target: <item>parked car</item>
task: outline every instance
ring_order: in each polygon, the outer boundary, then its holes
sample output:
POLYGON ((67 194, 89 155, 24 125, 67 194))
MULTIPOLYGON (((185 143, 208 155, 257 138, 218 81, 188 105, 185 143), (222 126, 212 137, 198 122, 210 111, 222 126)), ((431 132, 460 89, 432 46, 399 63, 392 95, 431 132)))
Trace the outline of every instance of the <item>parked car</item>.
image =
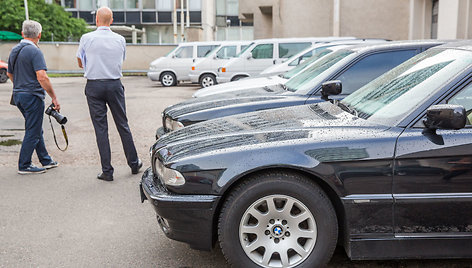
POLYGON ((221 42, 191 42, 187 43, 182 43, 176 48, 166 55, 155 60, 150 64, 150 68, 147 74, 152 81, 160 81, 163 86, 168 87, 177 85, 178 81, 190 81, 189 73, 194 62, 199 58, 203 58, 213 50, 219 47, 221 42))
POLYGON ((243 89, 255 88, 263 86, 270 86, 284 83, 289 79, 297 74, 310 67, 318 60, 332 52, 357 44, 368 44, 385 42, 385 40, 374 39, 364 40, 357 39, 355 40, 350 40, 325 43, 319 43, 314 45, 307 50, 304 50, 305 54, 311 53, 311 57, 305 60, 292 69, 288 70, 290 68, 285 68, 286 63, 299 60, 304 54, 301 54, 302 56, 295 55, 283 63, 276 65, 280 67, 277 70, 287 70, 282 74, 275 75, 276 69, 274 71, 274 75, 268 76, 267 75, 244 79, 200 89, 195 92, 191 97, 200 97, 240 90, 243 89))
MULTIPOLYGON (((343 100, 261 111, 226 117, 199 123, 169 134, 156 142, 151 151, 152 167, 144 172, 140 186, 142 200, 149 200, 156 212, 159 225, 169 238, 188 243, 192 248, 210 250, 218 240, 228 263, 240 267, 323 267, 330 259, 337 244, 342 245, 351 260, 422 258, 472 258, 472 230, 472 177, 472 127, 470 119, 472 108, 472 41, 433 48, 411 59, 366 85, 343 100)), ((327 96, 340 88, 337 83, 330 83, 322 90, 327 96)))
POLYGON ((218 84, 217 83, 216 78, 218 68, 241 52, 245 48, 249 46, 250 42, 248 41, 227 41, 225 42, 221 42, 221 46, 213 51, 203 58, 196 60, 194 64, 193 64, 189 73, 190 80, 192 83, 196 83, 200 84, 203 88, 218 84))
POLYGON ((356 39, 353 37, 321 37, 317 38, 285 38, 265 39, 255 40, 247 49, 242 51, 238 57, 232 59, 218 69, 217 83, 224 83, 237 80, 248 77, 259 75, 262 71, 270 66, 277 64, 291 57, 300 51, 317 43, 322 43, 334 41, 356 39))
POLYGON ((8 79, 7 72, 8 68, 8 64, 5 62, 1 60, 0 61, 0 83, 5 83, 8 79))
POLYGON ((222 84, 218 84, 210 87, 200 89, 195 92, 191 97, 203 97, 216 94, 226 93, 234 91, 243 90, 247 90, 253 88, 268 86, 272 86, 280 84, 284 84, 287 80, 313 65, 316 61, 321 59, 327 55, 337 50, 349 47, 351 45, 338 45, 326 47, 327 43, 315 44, 315 46, 322 46, 324 47, 313 54, 315 55, 303 62, 293 69, 283 74, 265 77, 258 77, 242 79, 240 80, 222 84))
POLYGON ((375 43, 388 42, 384 39, 355 39, 353 40, 349 40, 333 42, 321 44, 316 44, 311 47, 305 49, 294 55, 285 61, 281 63, 271 66, 261 72, 258 76, 270 76, 282 74, 292 69, 302 63, 306 60, 312 57, 316 52, 332 46, 342 44, 346 45, 363 44, 375 43))
POLYGON ((260 110, 315 103, 322 101, 320 91, 322 83, 331 80, 340 80, 344 84, 343 93, 335 97, 340 99, 345 97, 382 74, 417 54, 431 47, 443 44, 445 41, 431 40, 425 41, 402 41, 351 47, 334 52, 317 62, 310 68, 293 77, 283 85, 279 85, 232 92, 191 99, 169 107, 164 110, 162 119, 163 127, 157 130, 156 137, 160 137, 165 133, 199 122, 220 117, 260 110))

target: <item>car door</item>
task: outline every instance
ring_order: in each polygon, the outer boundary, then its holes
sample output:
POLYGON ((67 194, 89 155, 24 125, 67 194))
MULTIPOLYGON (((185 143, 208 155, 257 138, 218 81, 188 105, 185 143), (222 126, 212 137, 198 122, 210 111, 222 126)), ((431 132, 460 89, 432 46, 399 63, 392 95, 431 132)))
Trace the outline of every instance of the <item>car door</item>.
POLYGON ((193 65, 194 46, 183 46, 178 49, 177 49, 171 62, 170 68, 175 71, 176 77, 177 75, 177 80, 188 80, 189 78, 188 74, 189 74, 192 63, 193 65))
POLYGON ((425 132, 420 119, 414 127, 405 129, 397 141, 396 154, 394 166, 393 193, 394 199, 394 226, 395 236, 399 238, 444 238, 472 237, 472 181, 472 115, 472 83, 468 83, 457 93, 446 99, 441 103, 459 104, 464 106, 469 116, 466 127, 459 130, 437 130, 436 134, 425 132))
POLYGON ((252 55, 249 59, 245 60, 245 71, 251 76, 256 76, 261 72, 268 67, 273 65, 274 53, 274 43, 267 43, 265 44, 260 44, 255 46, 251 52, 252 55))

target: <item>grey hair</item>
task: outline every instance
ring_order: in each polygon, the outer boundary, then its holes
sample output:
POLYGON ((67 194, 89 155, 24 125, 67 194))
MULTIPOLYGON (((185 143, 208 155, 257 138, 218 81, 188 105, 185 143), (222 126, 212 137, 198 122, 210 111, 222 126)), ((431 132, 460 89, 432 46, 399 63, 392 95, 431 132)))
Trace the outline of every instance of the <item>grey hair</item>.
POLYGON ((24 35, 24 37, 29 38, 37 38, 41 32, 42 31, 42 27, 40 23, 36 21, 32 20, 25 20, 22 25, 22 31, 24 35))

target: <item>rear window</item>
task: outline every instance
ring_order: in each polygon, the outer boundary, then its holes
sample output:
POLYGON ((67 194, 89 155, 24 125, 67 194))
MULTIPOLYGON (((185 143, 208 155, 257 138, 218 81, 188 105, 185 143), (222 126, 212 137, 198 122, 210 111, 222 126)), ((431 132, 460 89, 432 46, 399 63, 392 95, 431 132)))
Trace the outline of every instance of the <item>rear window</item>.
POLYGON ((296 54, 302 50, 312 45, 311 44, 310 42, 305 42, 303 43, 279 43, 278 47, 279 49, 279 58, 288 58, 296 54))

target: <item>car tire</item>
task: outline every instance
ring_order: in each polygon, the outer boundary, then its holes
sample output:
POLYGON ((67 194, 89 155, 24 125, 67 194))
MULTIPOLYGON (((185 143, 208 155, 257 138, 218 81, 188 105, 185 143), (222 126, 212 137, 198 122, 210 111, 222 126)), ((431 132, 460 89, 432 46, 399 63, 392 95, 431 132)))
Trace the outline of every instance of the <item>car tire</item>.
POLYGON ((7 71, 6 69, 0 69, 0 83, 4 83, 8 80, 7 71))
POLYGON ((271 172, 253 176, 236 187, 231 192, 223 204, 218 223, 218 237, 224 256, 231 265, 237 267, 322 267, 328 263, 336 247, 338 234, 338 225, 335 210, 325 192, 315 183, 304 176, 298 174, 286 172, 271 172))
POLYGON ((161 75, 160 79, 162 86, 167 87, 173 86, 177 85, 176 77, 174 73, 170 72, 165 72, 161 75))
POLYGON ((237 81, 244 78, 247 78, 247 76, 239 75, 240 76, 236 76, 231 79, 231 81, 237 81))
POLYGON ((212 74, 204 74, 200 79, 200 84, 202 88, 204 88, 218 84, 217 83, 216 76, 212 74))

